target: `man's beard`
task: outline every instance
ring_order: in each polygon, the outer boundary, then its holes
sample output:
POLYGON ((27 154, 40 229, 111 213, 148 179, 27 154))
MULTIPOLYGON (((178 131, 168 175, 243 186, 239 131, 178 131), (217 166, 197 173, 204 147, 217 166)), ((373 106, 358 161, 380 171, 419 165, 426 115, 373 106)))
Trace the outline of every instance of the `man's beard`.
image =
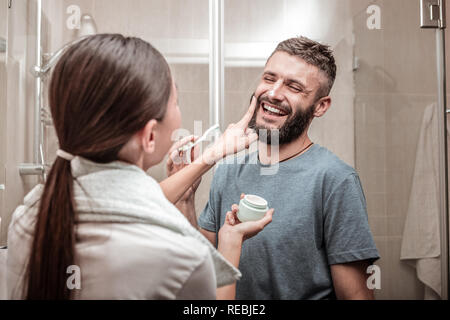
MULTIPOLYGON (((315 103, 304 110, 300 108, 292 115, 290 115, 280 129, 270 129, 266 127, 257 125, 256 122, 258 112, 265 112, 259 109, 262 101, 266 101, 274 105, 280 106, 280 104, 272 103, 267 98, 259 97, 257 104, 257 110, 254 114, 248 126, 256 131, 259 137, 261 138, 261 134, 260 130, 266 130, 267 134, 267 141, 262 141, 269 145, 277 143, 277 141, 272 141, 272 134, 274 139, 278 136, 278 144, 281 145, 290 143, 299 137, 304 133, 314 116, 315 107, 315 103)), ((289 107, 284 105, 283 110, 292 109, 289 107)))

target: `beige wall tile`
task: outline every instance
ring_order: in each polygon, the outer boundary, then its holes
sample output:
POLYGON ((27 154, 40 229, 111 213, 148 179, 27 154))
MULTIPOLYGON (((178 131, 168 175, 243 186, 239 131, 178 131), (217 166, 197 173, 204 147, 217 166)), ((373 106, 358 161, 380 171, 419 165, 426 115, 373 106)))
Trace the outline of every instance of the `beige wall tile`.
POLYGON ((172 64, 170 66, 173 78, 174 78, 180 92, 209 92, 209 66, 206 64, 172 64))
POLYGON ((204 133, 209 127, 209 94, 206 92, 188 92, 181 91, 179 94, 179 105, 182 117, 182 127, 188 130, 194 134, 195 124, 196 122, 202 126, 204 133))
POLYGON ((435 36, 435 30, 420 29, 419 24, 420 18, 419 1, 397 0, 399 1, 385 1, 383 14, 385 18, 385 47, 390 49, 385 51, 385 72, 393 78, 393 82, 389 85, 385 82, 385 88, 387 92, 396 92, 420 94, 435 94, 437 85, 436 69, 435 36))
POLYGON ((256 89, 260 82, 261 77, 264 70, 262 67, 258 67, 252 68, 248 67, 243 67, 239 68, 235 67, 229 67, 225 69, 225 92, 239 92, 246 93, 250 96, 256 89))
POLYGON ((374 235, 375 244, 381 258, 375 262, 375 265, 379 266, 381 273, 381 289, 374 290, 375 297, 376 299, 383 300, 390 299, 391 291, 391 285, 390 287, 391 279, 391 274, 388 269, 388 262, 389 260, 387 254, 387 237, 383 236, 378 236, 374 235))
POLYGON ((67 20, 69 17, 67 10, 69 6, 74 5, 78 6, 81 10, 81 14, 93 14, 93 1, 89 0, 47 0, 42 2, 43 7, 43 16, 42 37, 44 52, 55 52, 67 43, 73 40, 77 37, 78 29, 69 29, 67 26, 67 20))
POLYGON ((389 217, 400 216, 404 217, 407 211, 408 202, 407 198, 408 197, 403 194, 399 195, 398 193, 390 192, 388 190, 386 197, 386 208, 387 214, 389 217))
MULTIPOLYGON (((384 193, 371 193, 365 192, 367 207, 369 217, 378 218, 382 217, 386 217, 386 194, 384 193)), ((363 190, 365 190, 364 185, 363 186, 363 190)), ((384 234, 386 231, 385 229, 384 234)))
POLYGON ((416 273, 414 268, 412 268, 403 261, 400 260, 401 237, 389 237, 387 243, 388 270, 387 270, 390 274, 390 280, 391 292, 390 299, 409 300, 418 300, 423 299, 424 291, 424 287, 417 278, 416 273))
POLYGON ((403 232, 405 221, 405 217, 400 217, 396 216, 392 217, 391 216, 387 217, 387 230, 388 236, 401 237, 403 236, 403 232))
POLYGON ((386 109, 388 122, 394 125, 401 124, 413 124, 417 131, 419 131, 425 109, 429 105, 437 102, 437 94, 430 95, 399 93, 395 94, 388 94, 385 96, 386 102, 386 109))
MULTIPOLYGON (((385 154, 386 150, 382 147, 368 147, 366 150, 359 148, 356 149, 357 171, 365 177, 370 178, 372 181, 374 177, 373 174, 380 174, 385 172, 386 165, 385 164, 385 154), (367 172, 373 172, 370 176, 364 174, 367 172)), ((385 185, 381 185, 378 186, 381 188, 373 191, 380 192, 384 192, 385 185)))
POLYGON ((224 2, 225 8, 225 42, 252 42, 277 41, 280 37, 280 23, 282 23, 284 16, 284 5, 283 1, 271 0, 249 0, 245 1, 235 0, 229 0, 224 2))
POLYGON ((386 189, 386 180, 385 171, 373 170, 360 170, 359 175, 365 191, 367 194, 380 193, 384 193, 386 189))
MULTIPOLYGON (((373 214, 369 213, 369 225, 372 233, 374 237, 386 236, 388 235, 387 230, 387 217, 385 216, 374 216, 373 214)), ((370 211, 370 208, 368 208, 368 211, 370 211)))
POLYGON ((167 26, 169 30, 169 37, 180 38, 194 38, 199 39, 203 38, 208 39, 209 33, 209 17, 208 0, 169 0, 169 18, 167 26))
MULTIPOLYGON (((356 157, 357 167, 359 164, 359 158, 358 153, 364 153, 367 151, 365 150, 374 149, 378 150, 382 149, 386 150, 386 136, 387 136, 385 123, 369 124, 365 125, 358 121, 357 120, 355 126, 356 132, 355 136, 356 150, 356 157)), ((385 161, 383 160, 375 164, 374 168, 383 169, 385 168, 385 161)), ((382 154, 385 155, 386 151, 382 151, 382 154)), ((364 159, 364 157, 361 158, 364 159)))
POLYGON ((357 88, 356 91, 357 93, 355 97, 355 117, 356 121, 362 125, 368 125, 372 124, 385 125, 386 123, 386 118, 387 114, 385 98, 384 95, 374 94, 361 94, 357 88))
POLYGON ((225 97, 224 121, 225 124, 235 123, 239 121, 248 109, 251 96, 251 92, 233 92, 229 91, 231 92, 226 92, 225 97))
POLYGON ((423 299, 423 286, 416 278, 414 270, 399 259, 400 252, 401 238, 399 237, 375 237, 376 245, 381 257, 381 259, 374 263, 379 266, 381 270, 381 290, 375 290, 375 296, 377 300, 390 300, 394 299, 399 300, 418 300, 423 299))
POLYGON ((337 155, 341 159, 352 167, 355 167, 355 138, 353 102, 354 98, 353 94, 335 94, 331 96, 333 100, 331 107, 323 117, 314 119, 310 131, 310 136, 313 141, 325 147, 337 155), (321 133, 317 134, 319 130, 321 133))
POLYGON ((130 2, 126 2, 118 0, 96 0, 94 3, 94 15, 100 32, 119 32, 128 35, 141 37, 149 41, 156 38, 161 39, 168 38, 177 39, 184 38, 207 39, 209 31, 209 21, 208 0, 165 0, 151 1, 139 0, 130 2))
POLYGON ((374 4, 378 5, 383 13, 383 1, 352 1, 355 10, 353 22, 354 23, 355 43, 354 53, 358 61, 359 66, 355 73, 355 89, 358 94, 382 94, 384 91, 384 83, 386 80, 386 74, 383 72, 385 64, 384 49, 385 51, 384 40, 384 18, 381 19, 381 30, 370 30, 367 26, 367 20, 369 16, 366 11, 369 5, 374 4))

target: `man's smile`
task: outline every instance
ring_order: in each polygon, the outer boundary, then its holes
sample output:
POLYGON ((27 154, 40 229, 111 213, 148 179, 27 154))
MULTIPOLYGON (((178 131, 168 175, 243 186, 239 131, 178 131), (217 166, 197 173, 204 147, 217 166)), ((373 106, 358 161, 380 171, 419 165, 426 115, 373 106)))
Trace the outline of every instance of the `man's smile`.
POLYGON ((287 111, 283 108, 279 106, 271 104, 267 102, 263 101, 261 104, 262 109, 268 114, 282 117, 285 116, 286 116, 290 113, 287 111))
POLYGON ((268 101, 261 101, 260 105, 260 109, 261 111, 260 115, 263 121, 271 123, 275 122, 279 123, 280 120, 286 120, 289 115, 292 112, 285 107, 267 102, 268 101))

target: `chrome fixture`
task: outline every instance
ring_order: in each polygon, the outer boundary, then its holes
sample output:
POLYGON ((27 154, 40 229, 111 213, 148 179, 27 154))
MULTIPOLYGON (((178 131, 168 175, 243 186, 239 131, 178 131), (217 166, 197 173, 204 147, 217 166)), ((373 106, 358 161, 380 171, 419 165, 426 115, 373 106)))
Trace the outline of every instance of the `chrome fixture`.
POLYGON ((69 43, 64 46, 54 54, 46 55, 44 56, 49 56, 48 60, 44 66, 39 65, 35 65, 32 69, 31 71, 33 75, 37 78, 41 78, 45 76, 46 76, 53 66, 57 63, 59 59, 68 48, 73 45, 85 39, 88 36, 84 36, 75 40, 74 41, 69 43))
POLYGON ((421 28, 440 28, 442 29, 446 27, 446 19, 445 0, 420 0, 420 8, 421 28))
POLYGON ((34 66, 32 70, 33 75, 37 78, 41 78, 48 74, 48 73, 67 49, 71 46, 83 40, 89 36, 93 35, 97 33, 97 28, 94 20, 91 15, 86 14, 81 17, 80 24, 80 28, 78 31, 78 38, 64 46, 54 54, 44 54, 43 57, 47 60, 44 66, 38 65, 34 66))
MULTIPOLYGON (((38 77, 35 81, 34 113, 34 131, 33 154, 33 159, 34 163, 30 164, 23 164, 19 165, 19 172, 21 176, 32 175, 41 176, 44 181, 46 177, 44 163, 42 160, 44 158, 42 144, 43 146, 43 129, 41 123, 41 112, 42 90, 42 81, 38 77)), ((42 65, 41 38, 42 32, 42 0, 36 0, 36 24, 37 28, 36 35, 36 44, 35 59, 37 64, 35 68, 40 68, 42 65)))
POLYGON ((224 0, 209 0, 209 27, 210 25, 209 36, 210 49, 209 60, 210 65, 209 72, 209 90, 210 94, 209 98, 210 112, 210 127, 218 123, 223 129, 224 109, 224 92, 223 88, 225 71, 224 46, 224 0))

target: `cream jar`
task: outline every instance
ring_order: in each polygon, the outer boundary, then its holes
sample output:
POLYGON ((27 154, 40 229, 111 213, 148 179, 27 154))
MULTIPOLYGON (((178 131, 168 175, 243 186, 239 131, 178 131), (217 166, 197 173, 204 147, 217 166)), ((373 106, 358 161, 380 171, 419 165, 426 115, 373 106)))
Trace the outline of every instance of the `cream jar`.
POLYGON ((247 195, 239 202, 239 210, 237 214, 238 219, 242 222, 252 221, 256 221, 262 219, 265 215, 268 210, 269 210, 268 206, 268 202, 264 199, 258 196, 254 195, 247 195))

